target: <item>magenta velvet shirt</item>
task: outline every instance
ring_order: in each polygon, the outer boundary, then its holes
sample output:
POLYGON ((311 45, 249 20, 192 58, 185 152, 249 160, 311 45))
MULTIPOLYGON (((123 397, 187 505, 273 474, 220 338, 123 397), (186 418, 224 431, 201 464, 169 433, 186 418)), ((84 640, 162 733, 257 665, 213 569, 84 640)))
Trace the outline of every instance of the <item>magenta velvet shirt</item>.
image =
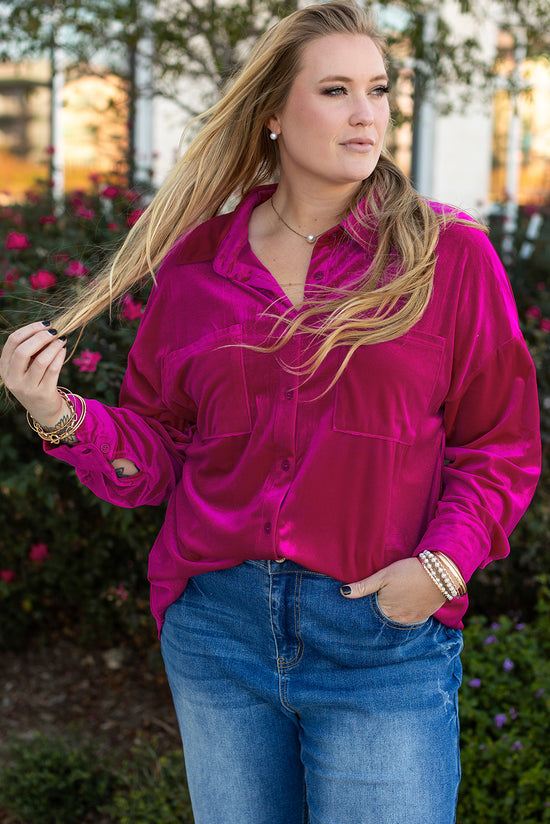
MULTIPOLYGON (((164 259, 131 351, 118 409, 91 400, 76 445, 44 448, 75 467, 81 481, 101 498, 126 508, 169 500, 165 522, 150 554, 151 608, 160 629, 166 608, 182 593, 190 576, 236 565, 247 559, 287 559, 344 582, 355 582, 394 562, 425 550, 443 550, 469 579, 475 569, 509 553, 508 536, 529 504, 538 478, 540 459, 537 392, 533 364, 521 335, 508 279, 487 237, 478 229, 456 224, 442 230, 438 244, 433 296, 420 322, 396 341, 359 347, 336 385, 326 391, 347 349, 336 348, 309 381, 292 374, 281 364, 299 365, 312 341, 298 334, 277 353, 256 352, 241 345, 264 343, 276 318, 292 306, 272 276, 256 258, 247 242, 250 211, 274 190, 264 186, 248 195, 233 214, 214 217, 180 240, 164 259), (119 480, 110 462, 116 458, 131 459, 141 471, 119 480)), ((317 295, 320 286, 349 286, 370 264, 374 237, 358 244, 345 230, 355 219, 350 218, 317 240, 307 276, 306 295, 317 295)), ((468 600, 463 598, 446 605, 435 614, 445 624, 459 628, 468 600)))

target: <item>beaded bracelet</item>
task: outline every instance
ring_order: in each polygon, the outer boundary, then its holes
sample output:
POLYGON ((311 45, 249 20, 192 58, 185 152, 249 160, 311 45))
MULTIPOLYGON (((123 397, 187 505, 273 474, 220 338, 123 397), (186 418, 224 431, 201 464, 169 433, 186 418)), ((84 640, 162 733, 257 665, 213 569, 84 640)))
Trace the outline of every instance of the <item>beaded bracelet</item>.
POLYGON ((428 550, 423 550, 418 557, 424 569, 448 601, 461 597, 466 594, 467 590, 464 579, 456 565, 443 553, 433 553, 428 550))
POLYGON ((68 394, 69 391, 59 386, 57 390, 64 400, 70 411, 70 415, 69 420, 60 425, 59 423, 53 427, 44 427, 40 424, 27 412, 27 421, 32 430, 36 432, 42 439, 54 445, 58 445, 63 442, 71 442, 77 430, 83 422, 86 414, 86 402, 81 396, 74 393, 68 394), (77 413, 74 399, 78 399, 80 403, 80 414, 77 413))
POLYGON ((437 560, 445 566, 448 574, 452 579, 457 591, 457 597, 463 597, 467 592, 467 588, 463 577, 460 571, 454 562, 444 553, 440 552, 435 553, 437 560))

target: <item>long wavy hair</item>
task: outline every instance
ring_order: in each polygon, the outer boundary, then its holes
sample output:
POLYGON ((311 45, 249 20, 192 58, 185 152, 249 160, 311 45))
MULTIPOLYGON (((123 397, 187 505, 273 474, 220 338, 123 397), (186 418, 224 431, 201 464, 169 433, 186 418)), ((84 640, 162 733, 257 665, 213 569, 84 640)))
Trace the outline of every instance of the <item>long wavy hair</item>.
MULTIPOLYGON (((165 255, 178 238, 200 223, 222 211, 225 205, 246 195, 254 186, 273 181, 279 167, 278 146, 269 139, 267 124, 270 117, 283 108, 301 64, 303 48, 315 39, 334 34, 368 35, 385 59, 386 43, 364 10, 349 0, 336 0, 304 7, 276 23, 258 41, 246 63, 233 80, 219 101, 198 118, 202 126, 107 268, 98 277, 94 289, 61 310, 54 323, 61 335, 81 328, 139 282, 154 275, 165 255)), ((435 264, 435 251, 442 219, 412 188, 408 180, 387 154, 383 152, 373 173, 362 184, 349 206, 358 219, 358 234, 377 232, 376 251, 363 279, 353 291, 325 296, 323 300, 307 303, 297 319, 286 322, 277 347, 295 332, 313 332, 321 344, 305 367, 311 373, 334 346, 349 345, 346 362, 360 344, 384 341, 400 336, 418 321, 430 300, 435 264), (384 277, 391 266, 392 278, 384 277)))

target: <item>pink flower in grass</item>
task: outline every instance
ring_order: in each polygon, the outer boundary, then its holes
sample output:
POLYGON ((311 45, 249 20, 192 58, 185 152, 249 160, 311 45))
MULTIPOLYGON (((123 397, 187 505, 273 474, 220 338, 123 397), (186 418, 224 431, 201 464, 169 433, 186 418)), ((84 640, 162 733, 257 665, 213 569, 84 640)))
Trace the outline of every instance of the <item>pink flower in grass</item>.
POLYGON ((2 569, 0 572, 0 578, 3 582, 8 583, 15 579, 15 571, 10 569, 2 569))
POLYGON ((32 290, 46 289, 54 286, 57 280, 56 276, 51 272, 44 270, 40 270, 35 274, 29 277, 32 290))
POLYGON ((542 318, 540 322, 540 327, 541 331, 545 332, 549 332, 550 330, 550 319, 546 318, 542 318))
POLYGON ((74 364, 79 367, 79 372, 95 372, 98 364, 102 357, 99 352, 93 352, 87 349, 82 351, 80 357, 74 359, 74 364))
POLYGON ((528 318, 538 319, 541 318, 542 314, 540 307, 534 305, 530 307, 525 311, 525 316, 528 318))
POLYGON ((29 558, 33 561, 37 563, 41 563, 51 556, 50 555, 47 544, 42 542, 32 545, 29 554, 29 558))
POLYGON ((140 319, 143 313, 143 306, 141 302, 135 301, 131 295, 125 295, 122 301, 123 306, 122 313, 122 317, 130 321, 140 319))
POLYGON ((52 224, 56 224, 57 222, 57 218, 53 215, 49 215, 45 216, 41 216, 39 219, 40 224, 43 225, 52 224))
POLYGON ((5 243, 5 248, 13 250, 19 250, 31 247, 31 245, 26 234, 16 232, 12 232, 7 235, 5 243))
POLYGON ((76 261, 71 261, 69 265, 65 270, 66 274, 72 276, 77 277, 81 277, 86 275, 90 270, 81 263, 82 262, 76 261))

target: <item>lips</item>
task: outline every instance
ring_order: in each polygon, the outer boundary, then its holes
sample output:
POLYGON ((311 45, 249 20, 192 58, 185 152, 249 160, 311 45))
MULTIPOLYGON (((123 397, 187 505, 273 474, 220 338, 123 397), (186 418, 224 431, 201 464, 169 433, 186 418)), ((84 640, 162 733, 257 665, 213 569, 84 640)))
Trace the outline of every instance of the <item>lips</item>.
POLYGON ((361 153, 370 151, 374 146, 376 141, 371 138, 354 138, 347 141, 343 141, 341 144, 344 148, 361 153))

